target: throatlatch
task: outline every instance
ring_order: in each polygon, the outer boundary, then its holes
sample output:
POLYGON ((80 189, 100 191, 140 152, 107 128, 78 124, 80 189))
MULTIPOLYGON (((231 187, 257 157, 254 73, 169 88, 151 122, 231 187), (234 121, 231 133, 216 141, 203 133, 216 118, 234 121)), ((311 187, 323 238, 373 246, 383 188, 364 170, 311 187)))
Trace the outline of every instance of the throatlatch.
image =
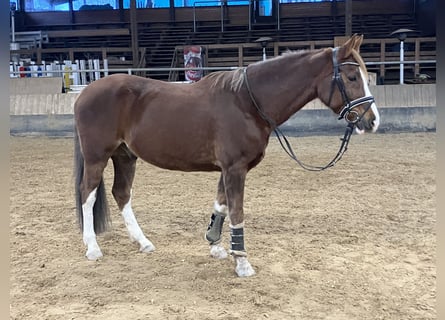
POLYGON ((209 244, 212 245, 217 244, 221 242, 221 236, 224 220, 227 214, 225 213, 219 212, 215 210, 212 214, 211 219, 206 232, 205 237, 208 242, 209 240, 209 244))
POLYGON ((238 256, 247 256, 247 254, 244 245, 244 229, 243 227, 239 228, 234 228, 230 225, 230 234, 231 238, 230 243, 230 254, 238 256))

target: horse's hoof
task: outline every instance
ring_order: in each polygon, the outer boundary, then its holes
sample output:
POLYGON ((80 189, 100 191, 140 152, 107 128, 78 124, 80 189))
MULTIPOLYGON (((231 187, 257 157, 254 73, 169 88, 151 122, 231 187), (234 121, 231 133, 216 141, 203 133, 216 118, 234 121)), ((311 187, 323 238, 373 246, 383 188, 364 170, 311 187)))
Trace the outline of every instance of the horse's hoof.
POLYGON ((140 251, 141 252, 146 253, 150 253, 154 251, 155 250, 155 246, 150 242, 149 243, 142 245, 141 244, 140 251))
POLYGON ((103 257, 103 255, 100 249, 94 249, 92 250, 88 250, 86 254, 86 257, 89 259, 87 260, 95 261, 103 257))
POLYGON ((252 276, 256 273, 255 272, 251 265, 248 261, 246 257, 235 257, 236 265, 235 271, 239 277, 247 277, 252 276))
POLYGON ((211 245, 210 251, 210 255, 214 258, 219 259, 224 259, 228 257, 227 251, 224 248, 221 244, 214 244, 216 245, 211 245))

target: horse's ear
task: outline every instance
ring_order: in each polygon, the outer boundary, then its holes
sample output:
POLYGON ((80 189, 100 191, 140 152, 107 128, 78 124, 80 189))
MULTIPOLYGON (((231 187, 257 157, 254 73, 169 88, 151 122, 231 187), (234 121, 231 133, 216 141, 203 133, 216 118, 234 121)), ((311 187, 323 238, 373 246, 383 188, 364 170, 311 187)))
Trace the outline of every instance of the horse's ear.
POLYGON ((362 43, 363 39, 363 35, 354 34, 353 37, 355 40, 354 45, 354 49, 358 52, 360 51, 360 47, 362 43))
POLYGON ((360 35, 354 34, 351 38, 346 41, 339 49, 339 59, 344 59, 348 57, 352 54, 352 50, 356 50, 358 53, 360 47, 363 40, 363 35, 360 35))

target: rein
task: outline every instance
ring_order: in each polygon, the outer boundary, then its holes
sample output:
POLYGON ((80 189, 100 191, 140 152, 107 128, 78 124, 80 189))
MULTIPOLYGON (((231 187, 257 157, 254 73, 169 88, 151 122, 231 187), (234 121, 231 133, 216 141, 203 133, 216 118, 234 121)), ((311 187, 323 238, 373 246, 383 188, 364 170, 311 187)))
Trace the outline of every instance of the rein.
POLYGON ((273 129, 280 144, 283 149, 291 159, 298 163, 303 169, 310 171, 322 171, 334 166, 342 157, 346 151, 354 128, 364 115, 369 109, 374 100, 372 96, 367 96, 351 101, 348 96, 345 89, 344 83, 340 75, 339 67, 346 64, 353 64, 359 66, 359 64, 352 62, 345 62, 338 65, 337 56, 337 52, 338 48, 333 48, 333 57, 334 73, 328 105, 330 104, 333 93, 334 86, 337 85, 342 95, 343 99, 346 103, 339 115, 339 120, 344 118, 348 123, 343 138, 340 138, 341 144, 338 152, 330 162, 324 166, 315 166, 306 164, 298 159, 290 143, 285 135, 278 127, 275 122, 264 111, 257 102, 252 92, 247 75, 247 67, 243 68, 244 78, 249 96, 261 118, 273 129), (364 103, 370 103, 362 114, 360 116, 353 108, 364 103), (354 116, 354 120, 349 120, 349 114, 354 116))

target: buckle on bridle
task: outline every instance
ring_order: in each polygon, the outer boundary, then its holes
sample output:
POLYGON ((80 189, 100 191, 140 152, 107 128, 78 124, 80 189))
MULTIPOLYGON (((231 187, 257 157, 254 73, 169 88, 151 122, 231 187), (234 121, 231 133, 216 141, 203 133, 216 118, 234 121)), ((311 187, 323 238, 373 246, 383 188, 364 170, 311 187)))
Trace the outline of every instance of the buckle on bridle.
POLYGON ((355 124, 360 121, 364 114, 368 111, 371 106, 375 101, 375 100, 373 96, 364 96, 366 97, 359 98, 352 101, 346 104, 342 110, 339 115, 338 120, 344 119, 349 123, 355 124), (365 103, 369 103, 364 112, 360 115, 357 111, 353 109, 360 105, 365 104, 365 103), (350 117, 351 113, 353 116, 353 118, 350 117))

